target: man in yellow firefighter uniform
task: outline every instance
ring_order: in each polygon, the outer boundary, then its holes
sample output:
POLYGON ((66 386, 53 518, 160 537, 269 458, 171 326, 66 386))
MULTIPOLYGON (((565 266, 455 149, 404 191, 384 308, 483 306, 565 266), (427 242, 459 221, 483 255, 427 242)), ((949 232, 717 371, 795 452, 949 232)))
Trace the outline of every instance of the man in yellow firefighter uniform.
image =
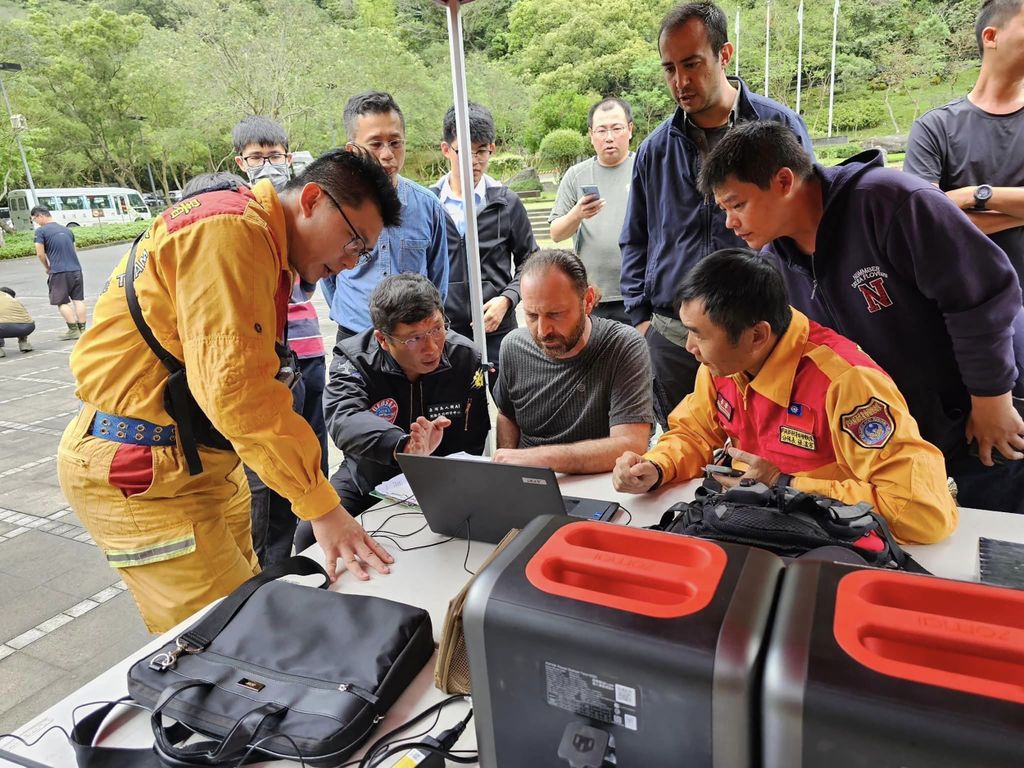
POLYGON ((373 248, 382 228, 398 224, 400 204, 382 167, 365 154, 335 150, 320 157, 278 194, 266 179, 249 189, 218 189, 187 199, 160 215, 114 270, 97 303, 92 327, 83 334, 70 360, 82 409, 64 432, 58 455, 59 480, 73 509, 128 586, 150 631, 163 632, 260 571, 251 542, 249 493, 241 461, 290 502, 297 516, 311 521, 333 581, 338 557, 355 576, 368 578, 364 565, 386 574, 392 558, 349 515, 320 469, 320 445, 309 425, 293 410, 289 383, 293 377, 284 338, 288 296, 296 273, 309 283, 353 267, 373 248))

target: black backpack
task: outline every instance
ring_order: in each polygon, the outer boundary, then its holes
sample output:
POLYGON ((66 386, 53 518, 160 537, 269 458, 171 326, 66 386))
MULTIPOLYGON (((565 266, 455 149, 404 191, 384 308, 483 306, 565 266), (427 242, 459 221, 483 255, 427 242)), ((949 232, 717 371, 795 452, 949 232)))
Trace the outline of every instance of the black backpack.
POLYGON ((928 573, 896 543, 885 520, 866 502, 850 505, 825 496, 801 492, 789 487, 768 487, 760 482, 719 491, 703 487, 697 489, 695 501, 675 504, 666 511, 655 529, 757 547, 785 557, 794 558, 825 547, 847 550, 872 566, 928 573))

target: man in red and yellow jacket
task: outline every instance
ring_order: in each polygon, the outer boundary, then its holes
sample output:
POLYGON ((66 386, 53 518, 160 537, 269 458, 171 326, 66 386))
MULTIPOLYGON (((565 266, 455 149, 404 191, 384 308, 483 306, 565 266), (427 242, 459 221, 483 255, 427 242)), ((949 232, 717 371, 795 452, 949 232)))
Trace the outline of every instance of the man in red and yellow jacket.
POLYGON ((720 478, 724 485, 735 485, 745 478, 828 496, 847 503, 868 502, 887 520, 895 536, 905 542, 929 543, 941 540, 954 531, 959 513, 948 487, 942 453, 922 438, 903 398, 889 377, 850 340, 812 321, 789 306, 783 280, 774 266, 746 249, 728 249, 710 255, 687 274, 677 294, 680 317, 688 332, 688 347, 701 364, 694 390, 670 414, 669 429, 647 454, 624 453, 618 460, 612 477, 617 491, 641 493, 671 482, 700 476, 716 450, 727 444, 735 463, 747 468, 741 478, 720 478))
POLYGON ((333 580, 339 556, 356 576, 367 578, 363 564, 385 573, 391 558, 348 514, 321 470, 319 442, 308 424, 293 410, 283 332, 295 273, 309 283, 352 267, 373 247, 383 226, 397 224, 400 206, 383 170, 372 157, 336 150, 320 157, 278 194, 267 180, 248 190, 221 189, 189 198, 161 214, 115 269, 96 305, 93 324, 74 349, 71 366, 83 408, 65 431, 58 453, 58 478, 71 506, 131 591, 150 631, 163 632, 260 571, 252 546, 248 489, 239 457, 291 503, 296 516, 311 520, 333 580), (181 409, 181 398, 167 405, 171 365, 183 365, 195 407, 181 409), (132 317, 132 290, 142 317, 132 317))

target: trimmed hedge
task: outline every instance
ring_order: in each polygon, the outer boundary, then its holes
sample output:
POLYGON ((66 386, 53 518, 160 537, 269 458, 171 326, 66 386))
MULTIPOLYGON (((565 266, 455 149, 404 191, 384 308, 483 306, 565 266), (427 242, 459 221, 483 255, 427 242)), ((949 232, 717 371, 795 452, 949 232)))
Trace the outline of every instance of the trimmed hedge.
MULTIPOLYGON (((152 220, 140 220, 132 223, 112 224, 73 228, 77 248, 81 248, 130 241, 149 226, 152 220)), ((25 231, 12 234, 4 232, 5 245, 0 248, 0 260, 20 258, 35 255, 33 233, 25 231)))

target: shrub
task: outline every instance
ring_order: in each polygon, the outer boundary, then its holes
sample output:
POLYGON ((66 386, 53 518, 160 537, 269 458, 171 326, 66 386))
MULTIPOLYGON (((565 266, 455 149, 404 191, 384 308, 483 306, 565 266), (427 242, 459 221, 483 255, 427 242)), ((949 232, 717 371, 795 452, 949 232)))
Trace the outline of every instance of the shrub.
POLYGON ((514 154, 499 154, 492 157, 488 166, 488 173, 492 176, 498 179, 505 180, 510 178, 521 170, 526 166, 526 160, 522 155, 514 154))
POLYGON ((841 131, 852 131, 875 127, 883 123, 886 118, 886 110, 884 105, 874 100, 861 99, 834 105, 833 114, 833 129, 841 131))
POLYGON ((540 166, 550 168, 560 173, 572 165, 579 159, 587 154, 591 146, 586 137, 572 129, 557 129, 547 134, 541 143, 539 153, 540 166))

